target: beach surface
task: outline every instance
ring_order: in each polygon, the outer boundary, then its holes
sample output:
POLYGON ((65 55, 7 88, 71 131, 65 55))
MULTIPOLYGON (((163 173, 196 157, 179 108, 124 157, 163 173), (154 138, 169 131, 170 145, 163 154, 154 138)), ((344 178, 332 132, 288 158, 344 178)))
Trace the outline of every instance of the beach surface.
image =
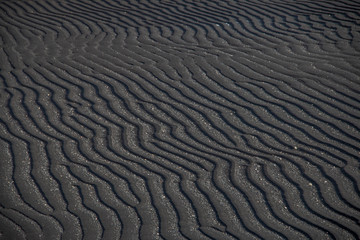
POLYGON ((229 240, 240 239, 333 239, 360 239, 360 2, 353 0, 332 1, 258 0, 191 1, 187 0, 90 1, 80 0, 3 0, 0 6, 0 240, 59 240, 102 240, 210 239, 229 240))

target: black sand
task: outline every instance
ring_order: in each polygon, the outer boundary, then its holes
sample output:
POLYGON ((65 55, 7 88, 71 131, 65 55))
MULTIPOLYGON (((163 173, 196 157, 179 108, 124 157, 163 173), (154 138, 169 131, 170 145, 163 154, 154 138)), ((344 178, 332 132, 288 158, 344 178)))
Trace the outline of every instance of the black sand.
POLYGON ((360 170, 360 1, 330 1, 261 0, 241 1, 150 1, 5 0, 0 2, 0 231, 0 240, 17 239, 125 239, 360 239, 360 170))

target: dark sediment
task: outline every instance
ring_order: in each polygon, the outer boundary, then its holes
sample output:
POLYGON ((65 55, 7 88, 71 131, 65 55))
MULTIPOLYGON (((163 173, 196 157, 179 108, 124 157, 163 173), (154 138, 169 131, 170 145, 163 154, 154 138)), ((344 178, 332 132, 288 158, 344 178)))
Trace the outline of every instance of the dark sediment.
POLYGON ((358 239, 360 235, 359 161, 360 157, 360 1, 260 1, 70 1, 41 0, 29 1, 0 1, 0 239, 283 239, 358 239))

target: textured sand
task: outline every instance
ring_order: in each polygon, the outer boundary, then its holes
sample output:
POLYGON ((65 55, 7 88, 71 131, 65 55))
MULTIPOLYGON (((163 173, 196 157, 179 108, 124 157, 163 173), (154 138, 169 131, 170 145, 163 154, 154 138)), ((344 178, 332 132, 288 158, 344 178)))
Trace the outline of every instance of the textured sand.
POLYGON ((360 94, 360 1, 297 1, 293 0, 207 1, 147 1, 5 0, 0 3, 0 239, 58 240, 99 239, 145 240, 166 239, 272 239, 360 239, 360 94))

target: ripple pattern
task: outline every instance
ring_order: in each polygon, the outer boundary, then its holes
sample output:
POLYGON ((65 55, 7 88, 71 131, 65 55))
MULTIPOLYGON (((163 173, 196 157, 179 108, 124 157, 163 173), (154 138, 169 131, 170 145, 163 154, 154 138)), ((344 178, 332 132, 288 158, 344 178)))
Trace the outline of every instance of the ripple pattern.
POLYGON ((176 0, 87 1, 81 0, 7 0, 0 3, 0 239, 120 239, 124 240, 151 239, 360 239, 360 2, 355 0, 296 1, 292 0, 206 1, 176 0))

